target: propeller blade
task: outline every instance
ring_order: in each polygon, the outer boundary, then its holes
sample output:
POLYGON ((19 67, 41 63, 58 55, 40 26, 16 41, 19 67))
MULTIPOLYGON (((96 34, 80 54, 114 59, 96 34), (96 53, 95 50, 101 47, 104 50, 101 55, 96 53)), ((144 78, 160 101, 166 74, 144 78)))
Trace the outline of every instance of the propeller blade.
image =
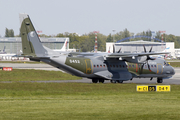
POLYGON ((141 67, 140 74, 142 74, 144 65, 144 63, 141 67))
POLYGON ((144 45, 143 44, 144 50, 145 54, 146 53, 146 49, 144 45))
POLYGON ((150 65, 149 67, 148 61, 147 60, 147 62, 148 68, 151 73, 150 65))
POLYGON ((152 47, 154 46, 152 46, 149 52, 153 51, 152 50, 152 47))
POLYGON ((115 45, 113 45, 113 53, 115 53, 115 45))
POLYGON ((116 53, 120 53, 121 49, 121 47, 118 52, 116 53))

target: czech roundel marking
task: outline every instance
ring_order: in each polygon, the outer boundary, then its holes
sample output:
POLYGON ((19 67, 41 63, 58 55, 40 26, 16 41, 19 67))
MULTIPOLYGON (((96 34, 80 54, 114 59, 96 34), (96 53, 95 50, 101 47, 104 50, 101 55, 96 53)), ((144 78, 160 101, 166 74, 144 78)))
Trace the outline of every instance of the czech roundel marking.
POLYGON ((137 85, 136 87, 136 91, 141 92, 155 91, 160 92, 167 92, 171 91, 171 89, 170 85, 148 85, 150 86, 146 85, 137 85))

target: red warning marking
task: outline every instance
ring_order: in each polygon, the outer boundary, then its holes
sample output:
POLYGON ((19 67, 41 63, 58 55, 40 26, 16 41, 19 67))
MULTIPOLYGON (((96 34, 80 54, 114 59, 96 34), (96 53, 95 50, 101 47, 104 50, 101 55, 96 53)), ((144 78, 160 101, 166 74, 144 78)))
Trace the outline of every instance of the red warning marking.
POLYGON ((3 71, 12 71, 12 67, 3 67, 3 71))

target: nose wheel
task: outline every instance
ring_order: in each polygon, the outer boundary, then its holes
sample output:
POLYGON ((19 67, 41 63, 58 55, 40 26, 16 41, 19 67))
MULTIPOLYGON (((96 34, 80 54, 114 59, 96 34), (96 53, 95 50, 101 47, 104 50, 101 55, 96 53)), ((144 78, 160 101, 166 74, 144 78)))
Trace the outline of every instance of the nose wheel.
POLYGON ((157 83, 163 83, 163 79, 161 78, 157 78, 157 83))

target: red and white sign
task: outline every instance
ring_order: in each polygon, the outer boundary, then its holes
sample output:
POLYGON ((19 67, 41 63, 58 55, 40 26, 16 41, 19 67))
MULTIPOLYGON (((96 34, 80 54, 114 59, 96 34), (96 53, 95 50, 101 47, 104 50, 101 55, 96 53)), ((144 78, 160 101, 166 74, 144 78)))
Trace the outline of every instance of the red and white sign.
POLYGON ((12 67, 3 67, 3 71, 12 71, 12 67))
POLYGON ((166 33, 166 31, 158 31, 161 33, 166 33))

